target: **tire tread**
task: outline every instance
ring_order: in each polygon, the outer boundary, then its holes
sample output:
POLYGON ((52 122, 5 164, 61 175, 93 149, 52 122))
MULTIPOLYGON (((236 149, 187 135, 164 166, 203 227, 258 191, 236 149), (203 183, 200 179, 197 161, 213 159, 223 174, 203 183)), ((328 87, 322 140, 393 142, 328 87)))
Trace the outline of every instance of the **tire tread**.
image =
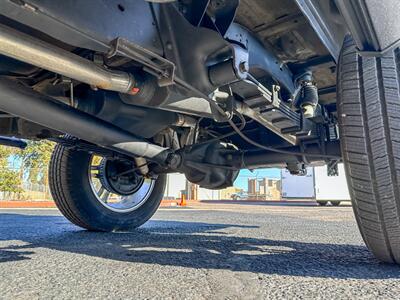
POLYGON ((342 150, 346 167, 346 173, 354 210, 361 233, 369 249, 380 259, 385 262, 400 263, 400 154, 400 124, 400 50, 396 49, 382 57, 361 57, 357 52, 354 43, 351 38, 347 37, 344 44, 339 64, 338 81, 338 110, 341 135, 342 150), (354 128, 364 128, 357 137, 354 128))

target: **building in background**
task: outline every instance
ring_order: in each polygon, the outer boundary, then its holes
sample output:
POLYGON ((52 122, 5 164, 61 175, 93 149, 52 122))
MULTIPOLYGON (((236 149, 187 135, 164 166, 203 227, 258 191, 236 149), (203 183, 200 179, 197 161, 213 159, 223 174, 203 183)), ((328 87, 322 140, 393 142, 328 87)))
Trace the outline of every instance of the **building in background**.
POLYGON ((268 200, 281 200, 281 180, 273 179, 268 179, 268 187, 267 194, 268 200))
POLYGON ((281 191, 280 193, 281 188, 280 179, 264 177, 265 178, 248 178, 248 200, 281 200, 281 191))
POLYGON ((258 184, 257 178, 249 178, 248 181, 248 189, 247 191, 249 195, 256 195, 257 193, 258 188, 257 186, 257 182, 258 184))

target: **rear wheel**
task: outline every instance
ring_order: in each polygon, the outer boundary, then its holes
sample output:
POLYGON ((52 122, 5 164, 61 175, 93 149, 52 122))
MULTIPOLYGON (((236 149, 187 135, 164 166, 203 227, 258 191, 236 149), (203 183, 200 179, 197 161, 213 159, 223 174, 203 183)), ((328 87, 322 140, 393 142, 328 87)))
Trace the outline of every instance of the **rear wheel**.
POLYGON ((342 201, 330 201, 331 205, 334 206, 339 206, 341 202, 342 201))
POLYGON ((400 263, 400 94, 400 49, 396 48, 379 57, 360 56, 352 39, 348 36, 344 43, 338 66, 338 110, 341 138, 341 143, 349 189, 357 222, 366 244, 376 257, 385 262, 400 263))
POLYGON ((328 202, 326 201, 317 201, 317 203, 321 206, 326 206, 328 202))
POLYGON ((160 176, 156 179, 145 178, 134 171, 135 167, 133 162, 125 160, 113 160, 91 155, 89 153, 66 148, 58 144, 53 152, 49 168, 49 182, 52 195, 57 206, 65 217, 75 224, 89 230, 104 231, 128 230, 138 227, 147 221, 156 211, 162 198, 166 181, 165 175, 160 176))

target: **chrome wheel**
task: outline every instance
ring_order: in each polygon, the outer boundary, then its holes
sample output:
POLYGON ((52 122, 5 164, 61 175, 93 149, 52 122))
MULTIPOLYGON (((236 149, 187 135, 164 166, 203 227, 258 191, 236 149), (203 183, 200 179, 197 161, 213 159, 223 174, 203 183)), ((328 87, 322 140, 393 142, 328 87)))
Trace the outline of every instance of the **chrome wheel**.
POLYGON ((134 171, 136 167, 133 161, 108 159, 97 156, 92 156, 89 166, 89 179, 91 188, 98 201, 107 208, 115 212, 124 213, 130 212, 137 209, 146 202, 154 188, 155 179, 146 178, 134 171))

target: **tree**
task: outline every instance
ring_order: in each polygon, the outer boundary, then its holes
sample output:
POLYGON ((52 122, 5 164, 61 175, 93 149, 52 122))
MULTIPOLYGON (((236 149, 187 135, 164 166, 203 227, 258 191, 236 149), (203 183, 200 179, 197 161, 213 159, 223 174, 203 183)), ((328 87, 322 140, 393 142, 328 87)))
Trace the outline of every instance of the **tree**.
POLYGON ((10 169, 9 162, 10 157, 15 154, 15 149, 8 147, 0 146, 0 191, 5 192, 14 193, 18 193, 22 192, 21 186, 22 182, 21 177, 18 171, 10 169))
POLYGON ((17 155, 21 160, 21 166, 28 177, 28 180, 32 183, 48 184, 48 166, 54 146, 54 143, 46 140, 41 141, 28 141, 28 146, 24 150, 17 153, 17 155))

